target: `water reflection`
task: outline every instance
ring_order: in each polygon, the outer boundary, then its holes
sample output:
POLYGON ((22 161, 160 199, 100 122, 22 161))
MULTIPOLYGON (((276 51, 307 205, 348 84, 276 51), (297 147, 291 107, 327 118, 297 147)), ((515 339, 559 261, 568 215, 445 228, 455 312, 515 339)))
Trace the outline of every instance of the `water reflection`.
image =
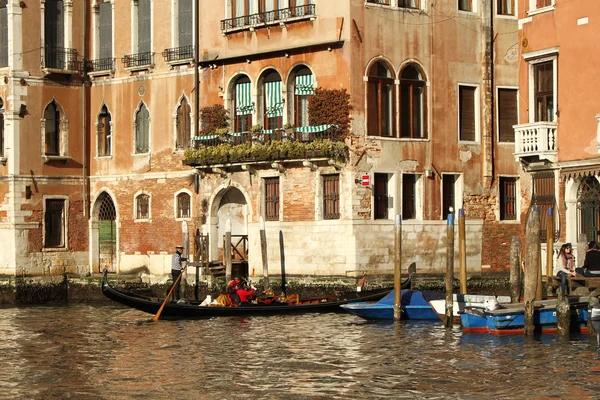
POLYGON ((21 399, 71 398, 106 399, 152 398, 221 399, 228 397, 271 399, 482 398, 597 398, 597 388, 600 381, 600 355, 594 338, 576 334, 567 340, 560 340, 554 335, 544 335, 536 339, 520 337, 464 334, 458 326, 447 330, 435 322, 404 321, 399 323, 370 323, 348 314, 305 315, 280 317, 218 318, 208 320, 151 322, 149 315, 116 306, 97 306, 76 305, 61 307, 38 307, 0 308, 0 398, 21 399))

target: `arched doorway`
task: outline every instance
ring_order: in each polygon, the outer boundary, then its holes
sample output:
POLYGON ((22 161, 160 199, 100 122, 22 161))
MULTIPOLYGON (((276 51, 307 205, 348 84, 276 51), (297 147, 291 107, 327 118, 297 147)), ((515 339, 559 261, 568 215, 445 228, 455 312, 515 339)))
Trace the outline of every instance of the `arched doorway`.
POLYGON ((102 272, 105 268, 110 272, 117 272, 118 261, 117 258, 117 236, 116 209, 113 201, 111 197, 108 193, 104 192, 98 196, 95 203, 92 224, 92 232, 91 236, 92 240, 91 247, 92 268, 94 272, 102 272))
POLYGON ((583 179, 580 184, 578 189, 577 196, 578 222, 578 233, 586 235, 587 241, 598 241, 599 230, 600 206, 600 183, 597 178, 593 176, 590 176, 583 179))
POLYGON ((211 240, 213 249, 218 255, 218 260, 223 260, 226 251, 223 247, 227 221, 229 219, 231 223, 232 251, 232 276, 248 277, 248 230, 247 226, 248 222, 248 205, 244 195, 237 187, 229 187, 222 190, 215 198, 213 205, 213 215, 216 223, 213 227, 211 236, 216 239, 211 240))

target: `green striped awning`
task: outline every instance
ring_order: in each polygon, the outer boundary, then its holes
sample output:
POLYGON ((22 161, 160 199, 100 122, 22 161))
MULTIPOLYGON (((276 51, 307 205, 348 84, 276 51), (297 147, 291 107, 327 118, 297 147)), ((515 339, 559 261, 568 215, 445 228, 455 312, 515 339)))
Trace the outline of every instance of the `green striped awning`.
POLYGON ((195 135, 194 140, 199 141, 215 139, 219 137, 219 135, 205 135, 201 136, 196 136, 195 135))
POLYGON ((266 107, 265 114, 269 117, 275 117, 283 115, 283 105, 281 89, 281 81, 277 81, 273 82, 265 82, 266 107))
POLYGON ((295 95, 312 95, 314 92, 314 78, 312 74, 310 75, 300 75, 296 76, 295 83, 295 95))
POLYGON ((236 115, 247 115, 252 114, 253 110, 251 95, 251 84, 252 83, 248 82, 236 84, 236 115))
POLYGON ((297 127, 295 128, 295 132, 304 133, 315 133, 322 132, 326 130, 336 126, 337 125, 331 124, 323 124, 325 125, 311 126, 307 126, 297 127))

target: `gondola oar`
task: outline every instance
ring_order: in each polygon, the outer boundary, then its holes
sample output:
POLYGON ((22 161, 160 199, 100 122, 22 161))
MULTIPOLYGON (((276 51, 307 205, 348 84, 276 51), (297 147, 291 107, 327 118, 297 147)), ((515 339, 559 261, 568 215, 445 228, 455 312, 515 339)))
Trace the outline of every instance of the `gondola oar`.
POLYGON ((176 279, 169 292, 158 311, 152 320, 155 322, 159 320, 161 314, 168 300, 171 296, 175 288, 180 280, 187 265, 182 269, 181 275, 180 273, 177 279, 176 279))

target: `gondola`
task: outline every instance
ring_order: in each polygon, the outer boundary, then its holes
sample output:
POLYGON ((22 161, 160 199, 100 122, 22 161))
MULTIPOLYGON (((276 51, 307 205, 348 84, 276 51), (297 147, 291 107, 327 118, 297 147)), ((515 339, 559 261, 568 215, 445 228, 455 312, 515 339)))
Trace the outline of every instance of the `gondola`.
MULTIPOLYGON (((341 305, 353 302, 377 301, 392 291, 391 287, 371 290, 366 290, 359 292, 344 292, 336 294, 335 299, 329 298, 300 300, 296 303, 292 304, 274 301, 269 304, 246 304, 238 306, 222 306, 218 305, 202 306, 200 301, 191 301, 183 303, 173 302, 167 302, 161 314, 161 318, 182 319, 192 319, 225 316, 281 315, 290 314, 335 312, 343 312, 341 305)), ((108 283, 108 273, 105 271, 102 283, 102 291, 105 296, 123 305, 152 314, 156 314, 163 302, 131 293, 125 293, 117 290, 108 283)), ((402 283, 402 287, 410 287, 411 278, 409 277, 402 283)))

